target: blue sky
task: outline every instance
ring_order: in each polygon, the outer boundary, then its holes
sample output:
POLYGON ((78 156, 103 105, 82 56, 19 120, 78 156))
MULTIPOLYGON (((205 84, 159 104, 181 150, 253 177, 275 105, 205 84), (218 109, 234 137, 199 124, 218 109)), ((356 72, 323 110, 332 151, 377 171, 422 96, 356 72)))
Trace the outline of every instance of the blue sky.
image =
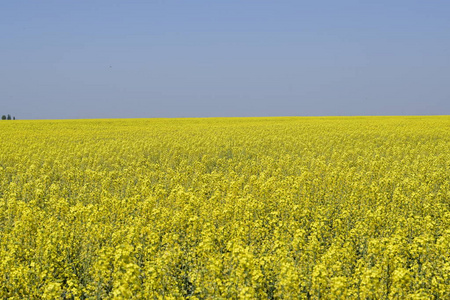
POLYGON ((272 1, 260 0, 220 1, 119 1, 115 0, 101 1, 29 1, 0 1, 0 114, 11 114, 20 119, 194 117, 349 115, 409 115, 450 114, 450 1, 272 1))

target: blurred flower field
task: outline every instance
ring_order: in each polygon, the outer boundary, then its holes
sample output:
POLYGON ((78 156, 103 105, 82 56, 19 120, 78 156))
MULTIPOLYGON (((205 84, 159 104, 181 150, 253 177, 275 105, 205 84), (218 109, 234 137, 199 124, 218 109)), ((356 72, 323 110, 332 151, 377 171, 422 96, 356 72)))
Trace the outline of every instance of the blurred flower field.
POLYGON ((382 299, 450 299, 450 116, 427 117, 322 117, 174 119, 20 121, 0 122, 0 299, 382 299))

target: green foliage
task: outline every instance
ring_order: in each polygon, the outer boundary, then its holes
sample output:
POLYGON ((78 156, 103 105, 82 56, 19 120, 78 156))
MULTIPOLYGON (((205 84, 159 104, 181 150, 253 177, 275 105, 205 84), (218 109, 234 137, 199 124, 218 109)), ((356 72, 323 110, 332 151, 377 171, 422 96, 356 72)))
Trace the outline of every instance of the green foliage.
POLYGON ((11 117, 11 115, 9 114, 7 115, 2 115, 2 120, 15 120, 15 117, 11 117))

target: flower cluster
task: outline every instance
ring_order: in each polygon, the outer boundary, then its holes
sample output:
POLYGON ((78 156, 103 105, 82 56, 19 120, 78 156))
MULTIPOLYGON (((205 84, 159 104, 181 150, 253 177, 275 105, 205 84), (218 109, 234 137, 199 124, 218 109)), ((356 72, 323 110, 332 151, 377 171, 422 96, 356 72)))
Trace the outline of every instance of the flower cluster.
POLYGON ((284 299, 450 299, 450 117, 437 117, 264 118, 174 119, 23 121, 0 123, 0 299, 284 299))

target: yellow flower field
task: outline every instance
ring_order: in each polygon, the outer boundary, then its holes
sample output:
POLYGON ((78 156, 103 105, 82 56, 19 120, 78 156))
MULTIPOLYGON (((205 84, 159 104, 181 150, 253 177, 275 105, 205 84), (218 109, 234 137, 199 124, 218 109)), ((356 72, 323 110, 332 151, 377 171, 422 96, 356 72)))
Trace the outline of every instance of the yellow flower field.
POLYGON ((8 299, 369 299, 450 299, 450 116, 427 117, 322 117, 173 119, 23 121, 0 122, 0 299, 8 299))

